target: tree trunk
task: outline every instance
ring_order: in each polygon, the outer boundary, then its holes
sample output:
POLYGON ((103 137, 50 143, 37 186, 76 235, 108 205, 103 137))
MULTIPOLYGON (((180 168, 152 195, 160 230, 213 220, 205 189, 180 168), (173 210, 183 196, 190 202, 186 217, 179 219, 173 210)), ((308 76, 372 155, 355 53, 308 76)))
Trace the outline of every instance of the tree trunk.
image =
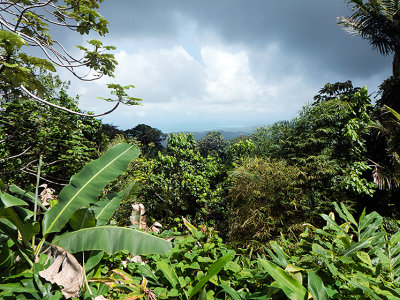
POLYGON ((395 51, 394 57, 393 60, 393 66, 392 64, 393 69, 392 71, 395 78, 400 76, 400 59, 399 54, 400 56, 400 51, 395 51))

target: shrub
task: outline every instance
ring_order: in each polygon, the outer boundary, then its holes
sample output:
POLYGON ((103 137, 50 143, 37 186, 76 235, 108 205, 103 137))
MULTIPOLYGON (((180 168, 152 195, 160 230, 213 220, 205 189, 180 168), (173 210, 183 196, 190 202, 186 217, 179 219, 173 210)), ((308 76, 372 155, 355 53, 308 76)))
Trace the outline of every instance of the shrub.
POLYGON ((229 196, 231 208, 230 227, 229 235, 232 242, 239 245, 245 245, 252 240, 256 240, 263 242, 278 236, 281 231, 286 232, 294 232, 298 231, 299 223, 303 223, 306 220, 311 220, 314 213, 315 205, 309 201, 301 186, 306 181, 306 177, 298 167, 289 165, 283 160, 276 160, 256 158, 247 158, 231 174, 232 186, 229 192, 229 196))

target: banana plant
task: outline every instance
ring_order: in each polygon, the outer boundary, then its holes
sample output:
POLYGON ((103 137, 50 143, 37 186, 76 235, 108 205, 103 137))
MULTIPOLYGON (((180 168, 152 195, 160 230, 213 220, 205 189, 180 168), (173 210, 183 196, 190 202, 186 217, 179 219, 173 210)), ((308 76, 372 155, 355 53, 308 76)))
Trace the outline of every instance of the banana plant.
MULTIPOLYGON (((15 260, 18 256, 26 262, 28 268, 33 268, 35 257, 38 257, 43 250, 52 249, 63 249, 63 255, 67 257, 77 252, 86 252, 91 251, 97 255, 97 263, 101 258, 102 251, 112 254, 126 249, 134 255, 151 254, 166 254, 172 247, 171 242, 137 230, 107 225, 110 218, 127 192, 123 191, 114 196, 98 202, 99 196, 105 186, 126 171, 131 161, 139 156, 139 151, 137 147, 123 142, 113 147, 98 159, 89 163, 77 174, 72 177, 68 185, 60 192, 57 203, 49 209, 41 209, 43 217, 41 222, 34 222, 32 217, 37 213, 29 210, 29 202, 34 200, 33 194, 25 193, 16 187, 11 188, 16 194, 21 195, 22 199, 6 192, 4 185, 0 185, 0 282, 16 284, 9 278, 18 273, 21 267, 15 265, 15 260), (39 242, 36 248, 31 243, 32 237, 39 242)), ((0 283, 0 297, 3 292, 10 292, 10 287, 0 283)), ((31 288, 20 285, 19 290, 31 288)))

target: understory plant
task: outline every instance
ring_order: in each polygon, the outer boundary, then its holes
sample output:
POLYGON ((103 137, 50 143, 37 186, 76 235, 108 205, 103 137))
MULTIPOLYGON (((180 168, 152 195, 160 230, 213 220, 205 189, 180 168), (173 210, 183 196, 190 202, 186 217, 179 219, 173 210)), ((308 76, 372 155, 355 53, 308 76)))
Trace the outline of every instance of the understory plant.
POLYGON ((341 220, 333 213, 327 215, 323 214, 322 218, 327 222, 323 228, 317 228, 309 224, 301 236, 300 243, 292 244, 286 241, 280 246, 275 242, 270 242, 268 251, 271 260, 259 257, 258 262, 275 281, 270 286, 268 293, 272 298, 285 294, 289 299, 346 299, 400 299, 400 286, 399 282, 400 270, 400 232, 390 235, 385 231, 382 225, 383 219, 377 212, 366 214, 365 209, 357 221, 343 204, 339 205, 335 203, 335 209, 341 220))
POLYGON ((105 285, 93 284, 89 286, 88 282, 105 252, 111 254, 125 250, 135 255, 156 253, 161 254, 167 253, 172 247, 171 242, 135 229, 107 225, 116 208, 127 193, 123 191, 100 200, 98 198, 104 187, 127 169, 131 161, 140 154, 136 146, 121 143, 113 147, 100 158, 86 165, 81 172, 72 177, 69 184, 62 190, 55 205, 48 209, 40 203, 34 195, 26 192, 15 186, 10 186, 10 191, 20 197, 17 197, 5 191, 5 186, 1 185, 0 201, 0 299, 24 299, 28 296, 35 299, 53 299, 77 297, 93 297, 106 293, 109 288, 105 285), (38 205, 40 210, 31 210, 38 205), (81 289, 84 283, 86 293, 81 289), (62 287, 62 295, 58 286, 62 287))
POLYGON ((229 246, 224 244, 222 240, 212 228, 202 227, 198 229, 184 219, 184 225, 188 231, 188 235, 175 238, 173 249, 166 256, 157 254, 145 256, 140 259, 117 259, 107 258, 107 264, 116 267, 103 274, 103 278, 93 278, 93 280, 106 283, 120 293, 108 294, 119 299, 126 299, 135 295, 139 298, 150 299, 234 299, 241 297, 247 299, 260 299, 260 293, 254 293, 262 279, 257 273, 265 275, 260 273, 261 269, 256 262, 238 253, 229 246))

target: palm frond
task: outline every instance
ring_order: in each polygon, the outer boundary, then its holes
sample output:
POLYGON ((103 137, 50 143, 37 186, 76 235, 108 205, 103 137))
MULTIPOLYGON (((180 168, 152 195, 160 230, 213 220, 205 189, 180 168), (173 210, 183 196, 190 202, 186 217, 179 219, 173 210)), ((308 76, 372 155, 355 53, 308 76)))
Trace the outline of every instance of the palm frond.
POLYGON ((358 35, 364 39, 369 40, 370 45, 384 55, 387 55, 396 51, 396 47, 400 34, 400 25, 399 0, 369 0, 365 1, 359 0, 351 0, 346 2, 351 6, 353 13, 350 17, 341 17, 337 18, 337 24, 343 27, 345 31, 352 35, 358 35))

